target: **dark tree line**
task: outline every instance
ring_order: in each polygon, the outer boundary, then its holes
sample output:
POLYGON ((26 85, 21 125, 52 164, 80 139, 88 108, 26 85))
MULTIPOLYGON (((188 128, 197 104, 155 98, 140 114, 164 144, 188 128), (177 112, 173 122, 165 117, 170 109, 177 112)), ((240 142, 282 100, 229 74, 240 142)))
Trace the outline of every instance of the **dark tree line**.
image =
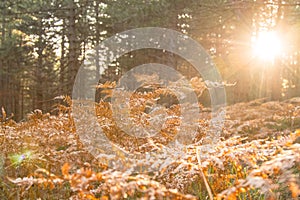
MULTIPOLYGON (((47 112, 51 111, 55 103, 55 97, 62 95, 71 95, 74 79, 79 68, 83 62, 87 51, 94 48, 106 38, 122 31, 135 28, 152 26, 163 27, 183 32, 199 42, 210 53, 221 73, 224 80, 232 83, 236 82, 236 86, 227 89, 228 102, 232 103, 251 100, 256 98, 269 97, 274 100, 289 98, 300 95, 300 38, 300 2, 295 0, 276 0, 272 1, 256 0, 153 0, 146 1, 134 0, 115 1, 110 0, 2 0, 0 6, 0 106, 4 107, 9 114, 14 113, 16 121, 24 118, 25 114, 35 109, 41 109, 47 112), (276 30, 282 34, 282 40, 287 42, 287 47, 283 56, 279 57, 272 63, 268 63, 260 61, 251 55, 251 37, 262 30, 276 30)), ((119 59, 116 65, 111 66, 105 70, 100 78, 104 81, 117 79, 129 69, 140 64, 151 62, 157 62, 165 64, 185 73, 186 77, 192 77, 194 73, 193 68, 185 61, 170 52, 149 49, 129 53, 119 59)), ((99 72, 101 66, 96 65, 99 72)))

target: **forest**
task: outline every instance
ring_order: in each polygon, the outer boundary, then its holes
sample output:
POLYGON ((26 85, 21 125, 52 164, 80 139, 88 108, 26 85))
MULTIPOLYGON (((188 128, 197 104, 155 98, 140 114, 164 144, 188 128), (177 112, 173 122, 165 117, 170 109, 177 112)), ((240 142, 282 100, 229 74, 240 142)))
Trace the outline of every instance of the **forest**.
POLYGON ((0 199, 184 199, 295 200, 300 198, 300 0, 0 0, 0 199))

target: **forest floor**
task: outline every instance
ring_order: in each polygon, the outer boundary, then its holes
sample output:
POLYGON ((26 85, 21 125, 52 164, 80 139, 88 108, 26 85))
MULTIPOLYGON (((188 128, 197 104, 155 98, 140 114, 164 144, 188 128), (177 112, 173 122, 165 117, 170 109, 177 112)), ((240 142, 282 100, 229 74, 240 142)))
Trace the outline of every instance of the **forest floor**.
MULTIPOLYGON (((127 173, 109 167, 95 159, 84 147, 75 131, 74 122, 67 107, 61 107, 58 115, 43 114, 39 109, 28 115, 26 121, 18 123, 2 120, 0 128, 0 199, 141 199, 258 199, 300 199, 300 98, 294 98, 283 102, 270 102, 262 99, 233 105, 227 107, 225 122, 220 142, 216 145, 213 152, 208 153, 206 157, 199 161, 198 145, 192 146, 181 159, 175 160, 154 173, 127 173)), ((209 119, 209 112, 202 112, 203 119, 209 119)))

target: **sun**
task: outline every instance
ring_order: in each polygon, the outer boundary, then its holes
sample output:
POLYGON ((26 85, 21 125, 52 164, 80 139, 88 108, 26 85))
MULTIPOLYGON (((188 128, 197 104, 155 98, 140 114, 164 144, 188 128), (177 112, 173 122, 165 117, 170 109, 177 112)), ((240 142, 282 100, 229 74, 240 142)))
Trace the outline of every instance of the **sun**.
POLYGON ((270 61, 274 60, 274 58, 282 53, 282 44, 280 38, 275 31, 261 31, 263 32, 259 32, 257 36, 253 38, 253 52, 255 56, 261 59, 266 61, 270 61))

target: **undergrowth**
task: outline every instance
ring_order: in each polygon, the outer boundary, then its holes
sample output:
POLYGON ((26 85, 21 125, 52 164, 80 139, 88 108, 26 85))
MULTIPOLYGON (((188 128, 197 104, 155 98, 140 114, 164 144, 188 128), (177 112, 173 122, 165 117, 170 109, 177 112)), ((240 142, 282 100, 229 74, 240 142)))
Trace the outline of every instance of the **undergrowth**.
MULTIPOLYGON (((201 107, 202 111, 198 120, 199 128, 193 145, 189 145, 184 151, 184 155, 177 159, 173 159, 155 171, 149 173, 141 171, 140 173, 113 168, 93 157, 87 150, 77 134, 71 111, 69 106, 57 105, 57 115, 44 114, 39 109, 29 114, 26 121, 17 123, 7 118, 3 108, 0 131, 0 199, 133 199, 225 199, 254 200, 289 199, 299 199, 300 191, 300 147, 299 140, 300 134, 299 127, 299 105, 292 104, 287 102, 268 102, 256 103, 250 102, 237 104, 228 107, 224 126, 220 140, 205 156, 201 154, 201 141, 206 135, 210 118, 210 112, 201 107)), ((99 122, 108 138, 130 153, 139 152, 143 153, 165 145, 174 139, 176 132, 176 127, 180 122, 180 105, 175 103, 171 105, 158 107, 170 116, 161 131, 150 141, 146 139, 135 139, 121 131, 113 121, 109 102, 100 100, 95 107, 99 122)), ((157 103, 152 99, 158 99, 172 94, 162 88, 156 88, 150 91, 134 93, 130 103, 134 106, 130 116, 137 122, 146 125, 156 116, 161 115, 160 110, 156 110, 155 116, 147 109, 157 103)), ((111 95, 111 83, 106 83, 100 86, 107 95, 111 95)), ((199 85, 201 81, 194 79, 193 86, 201 94, 205 86, 199 85)), ((60 97, 71 107, 72 102, 69 97, 60 97)))

